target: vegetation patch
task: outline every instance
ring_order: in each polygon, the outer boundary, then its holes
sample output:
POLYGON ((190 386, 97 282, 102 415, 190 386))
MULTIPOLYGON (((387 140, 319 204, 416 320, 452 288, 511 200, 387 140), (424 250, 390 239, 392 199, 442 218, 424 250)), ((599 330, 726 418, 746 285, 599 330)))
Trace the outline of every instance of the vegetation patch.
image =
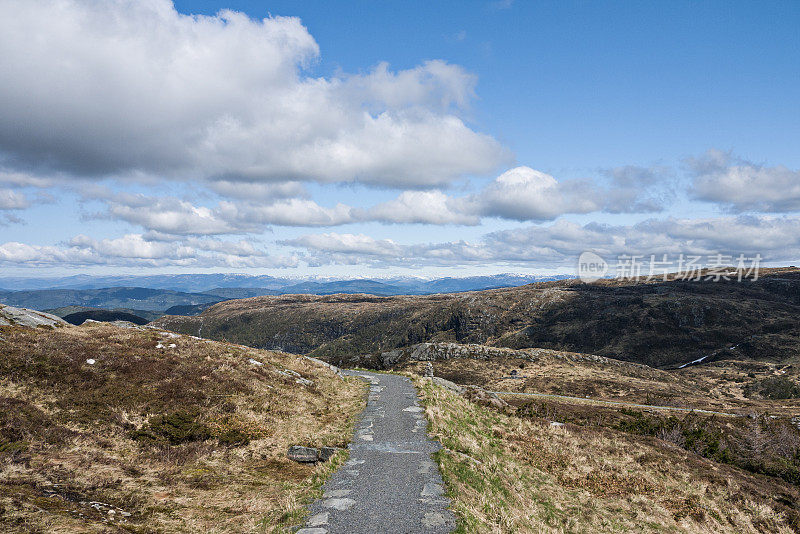
POLYGON ((774 400, 784 400, 800 398, 800 384, 791 378, 784 376, 770 376, 747 386, 745 390, 748 397, 757 395, 762 398, 774 400))

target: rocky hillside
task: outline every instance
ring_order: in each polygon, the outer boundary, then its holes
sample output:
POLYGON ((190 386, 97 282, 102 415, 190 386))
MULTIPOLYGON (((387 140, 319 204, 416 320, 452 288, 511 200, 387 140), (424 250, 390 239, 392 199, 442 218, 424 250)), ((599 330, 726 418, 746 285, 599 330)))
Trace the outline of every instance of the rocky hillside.
POLYGON ((757 281, 671 281, 634 284, 613 280, 587 285, 575 280, 539 283, 513 288, 454 294, 382 297, 363 295, 338 295, 326 296, 286 295, 219 302, 197 317, 164 317, 155 324, 180 332, 264 348, 317 355, 335 363, 381 367, 380 353, 429 341, 468 343, 514 348, 538 347, 594 354, 660 367, 675 367, 703 357, 706 362, 731 357, 778 362, 796 359, 800 346, 800 268, 767 269, 757 281))
POLYGON ((288 445, 345 446, 352 435, 353 416, 363 407, 361 382, 338 376, 328 365, 302 357, 193 338, 148 327, 93 322, 71 327, 56 317, 5 307, 0 313, 0 373, 0 532, 273 532, 298 522, 305 501, 311 498, 325 475, 342 459, 340 454, 324 465, 296 464, 287 458, 288 445))

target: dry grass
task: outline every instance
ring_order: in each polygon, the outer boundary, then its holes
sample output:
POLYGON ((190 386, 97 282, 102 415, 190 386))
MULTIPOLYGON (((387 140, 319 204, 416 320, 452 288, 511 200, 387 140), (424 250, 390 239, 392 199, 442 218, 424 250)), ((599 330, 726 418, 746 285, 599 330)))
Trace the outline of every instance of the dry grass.
POLYGON ((625 532, 629 531, 702 532, 800 532, 800 516, 796 507, 800 497, 797 488, 777 479, 749 474, 741 470, 713 462, 661 440, 605 429, 590 429, 574 426, 552 427, 548 420, 504 415, 471 403, 423 379, 417 379, 430 421, 430 432, 446 447, 436 455, 460 522, 458 532, 625 532))
POLYGON ((345 446, 350 437, 355 416, 363 406, 363 386, 357 381, 343 380, 323 366, 297 356, 184 337, 175 338, 154 329, 127 329, 106 325, 46 329, 0 328, 0 520, 0 530, 22 532, 266 532, 300 522, 305 502, 314 497, 322 481, 344 456, 317 467, 292 463, 285 454, 289 444, 345 446), (172 442, 162 433, 164 421, 187 421, 201 431, 172 435, 172 442), (297 382, 297 377, 312 381, 311 385, 297 382))
MULTIPOLYGON (((525 349, 517 351, 508 350, 508 356, 485 359, 460 357, 432 362, 435 375, 462 384, 474 384, 489 390, 562 395, 595 399, 739 413, 766 413, 789 417, 800 415, 800 399, 770 399, 750 392, 766 380, 782 378, 796 382, 800 381, 800 368, 765 362, 727 360, 668 372, 643 365, 590 355, 545 349, 525 349), (509 379, 512 370, 517 372, 517 378, 509 379)), ((394 369, 423 375, 427 362, 403 361, 394 369)))

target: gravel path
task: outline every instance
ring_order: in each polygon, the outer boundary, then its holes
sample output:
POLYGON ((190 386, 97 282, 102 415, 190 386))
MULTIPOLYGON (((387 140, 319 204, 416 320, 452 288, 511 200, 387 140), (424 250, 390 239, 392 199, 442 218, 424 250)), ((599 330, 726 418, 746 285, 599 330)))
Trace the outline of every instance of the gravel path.
POLYGON ((427 421, 418 402, 415 388, 407 378, 393 375, 353 371, 345 371, 348 375, 362 377, 370 382, 369 401, 356 428, 356 434, 350 448, 350 459, 325 483, 323 498, 310 505, 311 515, 305 527, 296 534, 450 533, 455 526, 455 520, 448 508, 450 502, 445 496, 437 465, 431 460, 430 455, 441 447, 438 443, 428 438, 426 431, 427 421))

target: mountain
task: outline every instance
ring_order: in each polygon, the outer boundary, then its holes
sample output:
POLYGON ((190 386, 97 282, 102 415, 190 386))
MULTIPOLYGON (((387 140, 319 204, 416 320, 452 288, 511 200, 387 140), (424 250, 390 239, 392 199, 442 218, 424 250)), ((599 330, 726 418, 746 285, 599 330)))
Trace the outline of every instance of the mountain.
POLYGON ((238 293, 235 298, 271 294, 308 293, 313 294, 354 293, 370 293, 384 295, 409 294, 422 294, 442 292, 453 292, 517 286, 537 281, 561 279, 566 277, 557 275, 552 276, 503 274, 460 278, 443 278, 431 280, 412 277, 398 277, 383 279, 357 279, 285 278, 262 275, 227 274, 181 274, 177 275, 114 276, 97 276, 81 275, 59 278, 30 278, 8 277, 0 278, 2 286, 14 291, 56 289, 98 289, 114 287, 137 287, 195 293, 209 293, 214 294, 226 289, 253 289, 253 294, 238 293))
POLYGON ((328 295, 340 293, 351 294, 356 294, 361 293, 382 296, 409 294, 419 294, 420 290, 410 286, 403 287, 373 280, 344 280, 340 281, 321 282, 309 281, 285 287, 280 290, 280 294, 301 294, 328 295))
POLYGON ((724 358, 733 351, 742 358, 773 361, 793 361, 800 351, 800 268, 764 270, 758 281, 693 281, 671 280, 666 282, 632 283, 608 279, 589 285, 576 280, 551 281, 507 289, 433 295, 380 297, 365 295, 306 296, 300 295, 268 296, 217 303, 197 317, 163 317, 155 323, 172 330, 259 347, 314 354, 332 362, 379 367, 382 351, 429 341, 449 341, 515 348, 539 347, 595 354, 660 367, 674 367, 699 359, 708 362, 724 358))
POLYGON ((50 309, 68 306, 80 306, 100 308, 130 308, 151 311, 162 311, 172 306, 179 305, 190 305, 214 302, 218 302, 223 299, 217 296, 182 292, 171 290, 143 288, 139 287, 111 287, 113 288, 79 290, 69 289, 59 289, 24 291, 16 291, 8 293, 0 294, 0 301, 8 305, 37 309, 50 309))
POLYGON ((270 295, 297 294, 329 295, 334 294, 369 294, 381 296, 408 295, 454 292, 520 285, 543 277, 516 275, 504 275, 426 280, 415 278, 397 278, 385 281, 365 279, 339 280, 309 280, 285 279, 263 276, 217 274, 199 275, 171 275, 104 277, 73 276, 61 279, 30 279, 6 278, 5 282, 15 287, 44 285, 47 289, 21 289, 13 291, 0 290, 0 303, 37 309, 53 309, 73 307, 84 307, 110 309, 129 308, 148 313, 137 313, 128 309, 121 310, 153 320, 152 313, 166 313, 180 315, 195 315, 214 303, 224 300, 270 295), (125 285, 135 283, 143 285, 125 285), (72 288, 60 286, 77 286, 72 288))

